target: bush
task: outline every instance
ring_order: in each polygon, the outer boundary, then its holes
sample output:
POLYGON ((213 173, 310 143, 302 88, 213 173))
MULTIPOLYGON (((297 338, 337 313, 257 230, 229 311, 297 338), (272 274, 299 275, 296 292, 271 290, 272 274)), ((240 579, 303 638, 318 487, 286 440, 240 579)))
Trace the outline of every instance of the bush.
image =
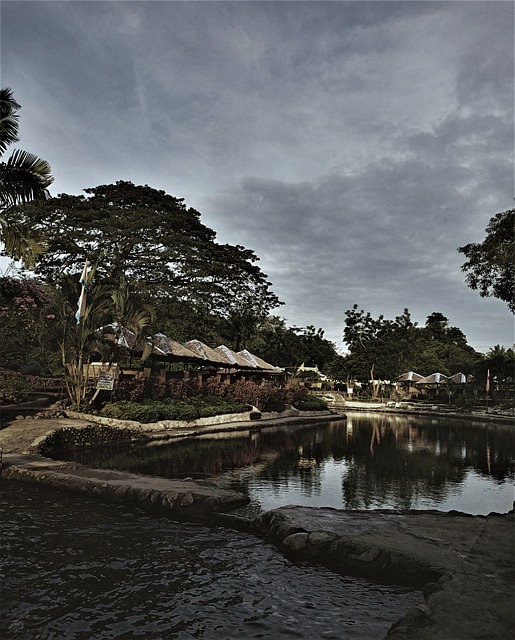
POLYGON ((318 411, 327 410, 327 404, 321 399, 317 396, 308 394, 304 398, 297 401, 293 404, 294 407, 302 411, 318 411))
POLYGON ((123 420, 131 420, 143 423, 149 423, 161 420, 193 420, 198 418, 230 413, 239 413, 244 411, 246 407, 237 402, 221 399, 216 399, 216 403, 212 403, 205 399, 195 398, 188 402, 171 398, 164 401, 151 400, 141 403, 122 401, 106 404, 101 412, 103 416, 123 420))
POLYGON ((149 423, 158 421, 161 417, 159 409, 153 404, 139 403, 127 401, 120 401, 113 403, 109 403, 105 405, 101 412, 106 417, 122 420, 131 420, 143 423, 149 423))
POLYGON ((200 395, 201 390, 196 379, 176 380, 170 380, 165 382, 158 378, 151 378, 143 380, 120 380, 116 386, 115 391, 116 401, 130 401, 134 402, 156 400, 164 400, 170 398, 178 399, 187 402, 189 398, 200 395))
POLYGON ((241 404, 256 406, 260 411, 283 411, 287 400, 287 394, 284 389, 276 387, 261 386, 249 381, 239 381, 227 388, 227 395, 241 404))

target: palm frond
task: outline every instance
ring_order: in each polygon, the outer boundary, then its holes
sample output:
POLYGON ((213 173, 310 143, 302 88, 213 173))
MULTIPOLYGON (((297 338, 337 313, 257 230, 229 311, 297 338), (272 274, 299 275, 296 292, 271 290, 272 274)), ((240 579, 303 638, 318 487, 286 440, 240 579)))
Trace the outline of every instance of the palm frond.
POLYGON ((50 165, 44 160, 28 152, 21 150, 15 150, 8 159, 6 163, 0 163, 0 201, 4 207, 27 202, 38 199, 47 199, 49 196, 47 188, 53 181, 50 165))
POLYGON ((8 215, 8 211, 0 212, 0 241, 4 244, 4 248, 3 252, 9 257, 14 259, 21 260, 26 268, 31 269, 34 267, 37 257, 45 253, 46 249, 45 245, 32 235, 27 227, 9 219, 8 215))
POLYGON ((12 90, 8 88, 0 89, 0 155, 3 155, 8 146, 18 140, 18 116, 15 112, 22 107, 13 99, 12 90))

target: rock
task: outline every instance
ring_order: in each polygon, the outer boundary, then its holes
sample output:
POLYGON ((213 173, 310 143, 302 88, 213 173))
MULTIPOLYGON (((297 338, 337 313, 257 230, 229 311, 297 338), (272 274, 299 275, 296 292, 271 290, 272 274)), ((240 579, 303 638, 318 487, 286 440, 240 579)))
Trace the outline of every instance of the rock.
POLYGON ((308 541, 308 532, 299 532, 290 535, 285 538, 282 543, 283 547, 293 552, 297 552, 305 549, 308 541))

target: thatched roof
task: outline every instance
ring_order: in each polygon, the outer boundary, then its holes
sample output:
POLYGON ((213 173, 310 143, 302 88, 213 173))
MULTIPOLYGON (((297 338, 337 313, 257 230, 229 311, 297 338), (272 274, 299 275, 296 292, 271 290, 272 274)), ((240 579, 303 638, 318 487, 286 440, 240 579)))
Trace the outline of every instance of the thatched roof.
POLYGON ((183 345, 195 353, 199 357, 208 362, 214 364, 228 366, 232 364, 228 357, 222 352, 212 348, 198 340, 190 340, 183 345))
POLYGON ((244 349, 236 354, 244 357, 248 361, 255 367, 270 372, 283 373, 283 370, 268 363, 263 360, 257 356, 251 354, 248 350, 244 349))
POLYGON ((256 365, 252 363, 240 354, 233 351, 224 345, 219 345, 221 346, 216 347, 215 351, 220 351, 233 365, 236 368, 255 369, 256 365))
POLYGON ((460 372, 455 374, 449 378, 449 382, 452 384, 464 384, 473 380, 473 376, 464 374, 460 372))
POLYGON ((439 384, 447 382, 449 378, 443 374, 439 373, 435 373, 422 379, 417 381, 415 384, 419 385, 430 384, 439 384))
POLYGON ((137 340, 135 333, 124 327, 119 326, 116 322, 112 324, 104 326, 99 330, 106 339, 114 341, 120 347, 125 348, 138 355, 153 356, 170 360, 199 363, 204 362, 204 358, 200 357, 194 352, 188 349, 183 345, 169 338, 165 335, 161 333, 154 334, 143 339, 137 340))
POLYGON ((425 377, 421 375, 412 371, 408 371, 400 376, 395 380, 398 382, 416 382, 421 380, 425 377))
POLYGON ((169 356, 186 361, 198 362, 205 360, 196 353, 184 345, 167 337, 166 334, 158 333, 146 339, 152 342, 153 347, 152 352, 153 355, 160 355, 169 356))
POLYGON ((103 337, 112 341, 119 346, 127 349, 138 355, 146 354, 145 357, 152 355, 158 358, 176 361, 190 362, 218 367, 231 368, 237 368, 251 370, 259 369, 271 373, 283 373, 282 369, 273 366, 256 356, 245 350, 236 353, 224 345, 213 349, 196 338, 183 344, 173 340, 162 333, 157 333, 142 340, 137 340, 135 333, 115 323, 99 328, 103 337))
POLYGON ((131 331, 115 322, 99 328, 97 332, 101 334, 104 339, 113 341, 116 345, 132 350, 136 345, 136 335, 131 331))

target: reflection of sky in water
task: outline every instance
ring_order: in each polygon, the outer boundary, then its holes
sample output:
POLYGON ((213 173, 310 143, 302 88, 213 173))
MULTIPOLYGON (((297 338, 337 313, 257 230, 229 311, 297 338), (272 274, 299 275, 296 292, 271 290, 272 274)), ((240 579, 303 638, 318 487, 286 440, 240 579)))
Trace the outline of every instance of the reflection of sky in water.
MULTIPOLYGON (((291 504, 303 506, 345 508, 342 484, 348 469, 347 462, 328 460, 319 465, 316 471, 318 482, 310 484, 303 482, 300 478, 291 476, 272 481, 268 479, 255 476, 251 467, 244 475, 249 497, 264 510, 268 510, 291 504)), ((411 504, 412 509, 447 511, 454 510, 476 515, 486 515, 493 512, 505 513, 511 510, 515 497, 515 489, 511 480, 500 483, 490 478, 481 475, 471 469, 467 469, 463 483, 448 485, 446 496, 414 494, 411 504)), ((368 509, 401 508, 404 507, 392 498, 383 500, 374 500, 368 505, 368 509)))
POLYGON ((452 487, 446 497, 435 505, 433 500, 421 496, 418 500, 417 509, 429 509, 433 508, 442 511, 448 511, 455 510, 478 515, 486 515, 492 512, 504 513, 510 510, 515 499, 515 491, 514 486, 510 481, 500 484, 490 479, 486 479, 475 472, 469 469, 463 484, 452 487))
POLYGON ((297 477, 282 478, 280 482, 271 482, 265 479, 256 478, 252 473, 252 468, 245 474, 248 481, 249 496, 253 502, 259 503, 264 510, 275 508, 289 504, 318 507, 327 506, 339 508, 343 507, 341 482, 347 466, 345 462, 337 462, 330 460, 321 464, 316 472, 320 474, 319 483, 308 484, 304 483, 297 477))

